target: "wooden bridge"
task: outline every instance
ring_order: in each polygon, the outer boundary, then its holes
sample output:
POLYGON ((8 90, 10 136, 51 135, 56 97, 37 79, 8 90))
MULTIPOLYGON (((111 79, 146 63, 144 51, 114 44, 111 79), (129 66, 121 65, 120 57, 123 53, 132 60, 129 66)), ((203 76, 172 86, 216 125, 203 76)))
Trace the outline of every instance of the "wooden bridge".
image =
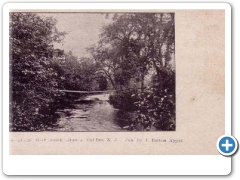
POLYGON ((61 92, 74 93, 89 94, 107 94, 117 91, 115 90, 98 91, 82 91, 68 90, 58 90, 61 92))

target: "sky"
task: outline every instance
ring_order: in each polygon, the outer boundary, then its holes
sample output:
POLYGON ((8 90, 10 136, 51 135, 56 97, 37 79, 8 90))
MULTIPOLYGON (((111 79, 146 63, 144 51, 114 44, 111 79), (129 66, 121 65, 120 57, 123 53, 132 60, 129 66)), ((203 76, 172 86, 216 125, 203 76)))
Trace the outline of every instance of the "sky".
POLYGON ((107 24, 111 21, 110 19, 106 19, 104 14, 98 13, 41 13, 41 15, 46 16, 50 16, 57 20, 58 21, 56 25, 59 31, 63 31, 67 32, 66 36, 62 44, 54 44, 55 48, 62 49, 66 52, 72 51, 73 55, 80 57, 84 57, 89 56, 89 53, 84 49, 98 42, 102 27, 107 24))

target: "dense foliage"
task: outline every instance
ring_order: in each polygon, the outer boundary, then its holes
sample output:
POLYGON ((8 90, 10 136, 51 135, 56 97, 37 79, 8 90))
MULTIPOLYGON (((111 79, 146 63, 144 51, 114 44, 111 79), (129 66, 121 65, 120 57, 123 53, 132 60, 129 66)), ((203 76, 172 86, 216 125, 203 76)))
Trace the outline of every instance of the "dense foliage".
POLYGON ((90 59, 79 59, 70 52, 66 53, 62 50, 58 49, 54 49, 54 43, 60 43, 66 34, 65 32, 59 32, 56 27, 57 21, 49 17, 45 17, 32 13, 10 13, 10 70, 11 98, 10 107, 11 111, 10 124, 10 131, 38 131, 47 130, 50 125, 56 120, 56 116, 55 112, 59 104, 58 102, 66 101, 77 96, 73 94, 66 94, 59 91, 59 90, 64 89, 76 90, 107 89, 106 78, 101 76, 99 77, 95 76, 96 67, 90 59))
POLYGON ((10 13, 10 69, 11 98, 10 107, 11 111, 10 126, 10 131, 39 131, 46 130, 53 124, 57 117, 55 112, 58 105, 75 98, 80 95, 68 94, 64 93, 58 90, 65 89, 83 91, 115 89, 115 93, 111 94, 109 101, 115 108, 126 111, 131 111, 135 116, 125 129, 132 130, 151 130, 156 129, 164 131, 169 130, 175 130, 175 74, 174 65, 175 37, 174 14, 170 13, 119 13, 109 14, 105 17, 113 20, 109 24, 103 27, 99 43, 87 49, 91 57, 76 57, 70 52, 65 52, 59 49, 54 49, 54 44, 61 42, 66 34, 65 32, 59 32, 56 27, 57 21, 50 17, 46 17, 32 13, 10 13))
POLYGON ((101 35, 101 39, 98 45, 91 48, 90 50, 94 59, 98 62, 102 73, 106 75, 111 83, 113 88, 117 90, 110 98, 110 102, 116 107, 120 109, 126 109, 137 112, 137 117, 129 127, 130 130, 144 130, 152 130, 153 127, 162 130, 175 130, 175 74, 173 64, 174 59, 175 37, 174 14, 170 13, 120 13, 116 14, 109 14, 107 18, 112 18, 113 23, 104 27, 101 35))
POLYGON ((153 126, 158 129, 163 131, 170 130, 175 130, 175 85, 174 81, 175 77, 175 73, 173 71, 164 69, 161 73, 163 77, 162 87, 158 85, 161 83, 155 82, 155 78, 153 75, 153 85, 148 87, 141 92, 132 95, 133 97, 137 97, 138 101, 135 101, 135 106, 137 107, 137 111, 138 115, 135 121, 136 124, 142 125, 143 129, 150 130, 153 126))
POLYGON ((58 32, 55 26, 56 21, 51 18, 42 18, 32 13, 10 13, 10 64, 12 99, 10 106, 11 106, 12 115, 10 125, 10 129, 14 131, 21 130, 31 131, 36 130, 44 129, 48 121, 53 118, 54 113, 52 113, 51 103, 53 103, 55 98, 59 95, 56 90, 58 73, 51 68, 51 60, 53 56, 53 48, 52 43, 56 42, 60 42, 65 33, 61 32, 58 32))

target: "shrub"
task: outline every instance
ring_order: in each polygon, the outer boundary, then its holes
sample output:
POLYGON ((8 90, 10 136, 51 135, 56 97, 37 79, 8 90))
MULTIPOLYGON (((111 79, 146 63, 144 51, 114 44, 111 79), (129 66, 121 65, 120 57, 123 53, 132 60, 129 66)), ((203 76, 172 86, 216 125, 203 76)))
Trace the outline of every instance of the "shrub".
POLYGON ((132 96, 137 98, 137 101, 133 104, 136 106, 138 115, 135 122, 136 124, 140 124, 145 130, 149 130, 153 127, 163 131, 170 131, 175 130, 175 72, 170 69, 166 68, 161 70, 162 81, 160 83, 155 75, 152 78, 152 85, 143 91, 132 95, 132 96))
POLYGON ((140 125, 146 130, 150 130, 153 126, 158 129, 163 131, 170 130, 175 130, 175 99, 173 95, 170 95, 166 93, 166 92, 153 87, 149 88, 148 88, 143 92, 132 96, 137 96, 138 100, 134 103, 137 108, 137 117, 135 121, 136 124, 140 125))
POLYGON ((132 94, 136 93, 138 91, 135 89, 126 89, 124 90, 119 90, 114 93, 115 94, 110 95, 109 100, 110 104, 112 104, 114 108, 120 109, 123 110, 132 111, 136 110, 136 106, 135 108, 134 103, 136 100, 136 98, 132 97, 132 94))

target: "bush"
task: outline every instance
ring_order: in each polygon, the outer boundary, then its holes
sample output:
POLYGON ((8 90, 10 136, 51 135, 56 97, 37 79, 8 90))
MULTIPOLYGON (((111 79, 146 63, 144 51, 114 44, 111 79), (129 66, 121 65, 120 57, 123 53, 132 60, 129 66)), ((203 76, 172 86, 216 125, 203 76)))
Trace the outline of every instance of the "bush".
POLYGON ((135 89, 126 89, 124 90, 119 90, 114 93, 115 94, 110 95, 109 100, 110 104, 112 104, 114 108, 120 109, 123 110, 132 111, 136 110, 134 103, 136 100, 136 98, 132 97, 132 94, 136 93, 138 91, 135 89))
POLYGON ((10 131, 40 131, 47 130, 50 125, 57 121, 57 115, 55 114, 56 108, 55 103, 49 103, 45 104, 45 105, 37 101, 33 103, 25 104, 21 104, 17 103, 13 100, 10 104, 11 109, 10 126, 10 131))
POLYGON ((136 124, 140 125, 146 130, 150 130, 154 127, 160 130, 164 131, 175 130, 175 99, 174 95, 170 95, 166 93, 166 92, 153 87, 149 88, 147 88, 144 92, 132 95, 137 96, 138 100, 134 103, 138 110, 137 111, 137 117, 135 121, 136 124))
POLYGON ((175 131, 175 73, 170 69, 161 69, 161 75, 162 79, 161 83, 156 75, 152 77, 152 84, 148 87, 147 87, 140 91, 135 90, 129 91, 117 91, 115 95, 111 97, 110 101, 116 108, 123 109, 123 108, 128 111, 133 109, 136 113, 137 117, 131 122, 132 124, 128 126, 128 130, 151 130, 154 128, 163 131, 175 131))
POLYGON ((137 98, 137 100, 134 104, 137 108, 137 112, 138 116, 136 119, 135 123, 141 125, 145 130, 149 130, 153 127, 163 131, 171 131, 175 130, 175 72, 172 70, 167 68, 165 69, 161 69, 161 75, 162 79, 161 83, 156 76, 152 76, 152 85, 144 90, 145 91, 131 95, 137 98))

